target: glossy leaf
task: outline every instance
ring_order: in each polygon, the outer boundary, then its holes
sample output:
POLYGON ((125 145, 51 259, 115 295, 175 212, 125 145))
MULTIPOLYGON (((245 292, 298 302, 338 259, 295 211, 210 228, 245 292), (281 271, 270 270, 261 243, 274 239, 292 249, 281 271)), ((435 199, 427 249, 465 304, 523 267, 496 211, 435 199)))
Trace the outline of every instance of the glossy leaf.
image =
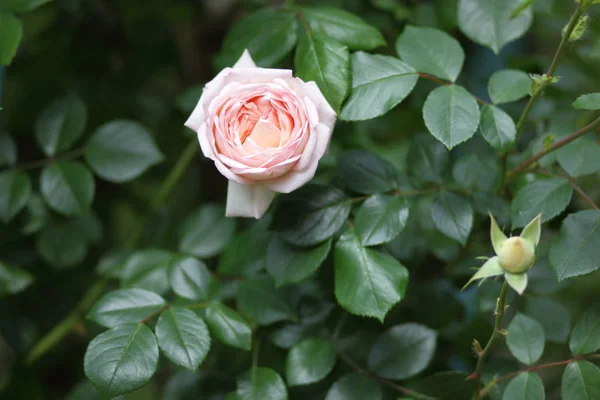
POLYGON ((576 355, 592 353, 599 349, 600 349, 600 313, 597 307, 593 307, 586 310, 581 316, 575 325, 571 334, 569 342, 569 346, 572 354, 576 355))
POLYGON ((34 278, 33 275, 24 269, 1 262, 0 263, 0 298, 7 295, 16 294, 24 290, 33 283, 34 278))
POLYGON ((600 93, 593 93, 589 94, 586 94, 579 97, 577 99, 573 104, 573 107, 577 109, 590 110, 600 110, 600 93))
POLYGON ((407 163, 409 167, 409 172, 414 176, 423 181, 427 182, 442 183, 445 175, 449 166, 449 152, 441 143, 429 135, 419 135, 414 138, 407 157, 407 163))
POLYGON ((179 296, 192 300, 203 301, 208 299, 209 284, 211 276, 209 271, 204 263, 192 257, 179 257, 172 261, 169 268, 169 282, 174 292, 179 296))
POLYGON ((309 184, 292 193, 282 197, 275 211, 274 219, 271 228, 280 234, 283 239, 296 246, 312 246, 320 243, 330 238, 344 225, 351 209, 351 200, 339 189, 328 186, 313 184, 309 184))
POLYGON ((373 55, 362 52, 356 52, 351 56, 352 74, 352 90, 341 111, 340 118, 344 120, 355 121, 371 119, 383 115, 401 103, 412 91, 418 79, 418 74, 413 68, 396 58, 382 55, 373 55))
POLYGON ((396 43, 396 49, 401 59, 420 72, 430 74, 449 81, 454 82, 460 73, 463 65, 465 56, 463 50, 458 41, 443 31, 433 28, 407 25, 402 33, 399 37, 396 43))
POLYGON ((385 40, 381 33, 374 27, 365 22, 362 18, 338 8, 320 7, 300 7, 299 10, 306 23, 312 32, 332 38, 345 45, 352 50, 370 50, 386 45, 385 40))
POLYGON ((103 256, 97 264, 95 272, 103 276, 120 279, 123 274, 123 270, 128 259, 131 254, 131 251, 112 251, 103 256))
POLYGON ((131 255, 124 266, 121 282, 122 286, 143 288, 161 294, 167 293, 169 287, 169 283, 168 274, 171 263, 177 259, 177 255, 168 251, 153 249, 138 251, 131 255))
POLYGON ((510 116, 501 109, 493 105, 485 105, 481 110, 480 130, 483 136, 489 144, 499 151, 506 151, 510 149, 515 142, 516 134, 516 127, 514 122, 510 116))
POLYGON ((389 242, 401 233, 406 226, 409 214, 409 208, 407 203, 403 197, 399 196, 391 196, 378 194, 368 198, 359 209, 354 222, 357 235, 358 235, 363 246, 371 246, 378 245, 389 242))
POLYGON ((271 237, 271 233, 268 229, 271 222, 271 215, 267 214, 244 231, 241 232, 234 237, 227 246, 220 258, 218 268, 219 273, 226 275, 241 276, 247 276, 254 275, 264 267, 265 263, 265 255, 271 237))
POLYGON ((112 397, 133 391, 147 384, 156 371, 159 357, 157 341, 151 330, 145 324, 127 323, 115 327, 99 335, 90 342, 85 354, 84 367, 86 375, 98 390, 107 396, 112 397))
POLYGON ((374 317, 382 322, 389 310, 404 297, 408 281, 408 270, 394 258, 389 255, 362 246, 355 230, 351 228, 343 234, 336 244, 334 257, 335 273, 335 295, 340 305, 349 312, 356 315, 374 317))
POLYGON ((271 238, 267 252, 266 261, 266 269, 275 281, 275 286, 280 286, 288 284, 300 282, 316 272, 326 258, 330 251, 331 247, 331 239, 313 247, 307 248, 300 248, 292 246, 275 234, 271 238))
POLYGON ((512 12, 519 4, 521 0, 460 0, 458 12, 458 20, 460 29, 473 41, 490 48, 497 54, 508 43, 522 36, 529 28, 532 22, 533 14, 531 8, 525 10, 513 19, 512 12))
POLYGON ((331 387, 327 393, 325 400, 382 400, 382 395, 381 390, 378 384, 373 380, 365 376, 358 373, 352 373, 344 376, 331 386, 331 387))
POLYGON ((291 348, 286 359, 286 380, 289 386, 293 386, 306 385, 318 382, 325 378, 332 370, 335 364, 336 358, 335 350, 331 344, 322 340, 316 339, 307 339, 297 344, 291 348))
POLYGON ((95 183, 93 175, 85 165, 79 162, 73 161, 55 162, 42 171, 40 180, 41 192, 48 205, 55 211, 68 216, 76 215, 80 215, 88 211, 92 203, 95 192, 95 183))
POLYGON ((350 89, 350 55, 347 47, 336 41, 324 35, 314 33, 310 34, 306 33, 301 37, 296 50, 294 59, 295 71, 298 77, 307 82, 311 81, 315 81, 321 92, 335 111, 339 112, 342 103, 348 94, 350 89))
POLYGON ((585 136, 574 141, 559 149, 556 153, 559 164, 571 177, 576 177, 593 174, 600 172, 600 147, 593 138, 585 136))
MULTIPOLYGON (((570 332, 571 324, 569 310, 562 304, 554 300, 544 297, 534 297, 528 296, 524 313, 538 321, 543 328, 545 337, 547 341, 562 343, 566 342, 570 332)), ((532 276, 531 287, 537 281, 532 276)), ((536 269, 541 268, 537 264, 536 269)), ((556 279, 553 275, 552 280, 556 279)), ((532 274, 534 270, 528 274, 532 274)))
POLYGON ((40 114, 37 118, 35 124, 35 137, 38 144, 42 150, 46 155, 51 156, 70 149, 75 142, 83 135, 87 119, 87 110, 85 105, 79 97, 73 95, 69 95, 55 100, 48 105, 40 114))
POLYGON ((203 320, 192 311, 181 307, 173 307, 163 312, 159 318, 156 327, 156 337, 160 348, 165 355, 174 363, 191 370, 196 370, 204 360, 210 348, 211 342, 208 330, 203 320))
POLYGON ((209 204, 204 206, 186 218, 181 227, 179 245, 179 251, 191 254, 200 258, 209 258, 219 254, 223 251, 234 235, 236 224, 235 219, 225 217, 225 210, 223 206, 214 204, 209 204))
POLYGON ((506 387, 501 400, 544 400, 545 396, 544 387, 542 382, 538 375, 532 372, 526 372, 519 375, 511 380, 506 387))
POLYGON ((22 171, 10 170, 5 172, 0 172, 0 221, 6 224, 12 220, 26 205, 31 195, 31 182, 29 176, 22 171))
POLYGON ((143 126, 136 122, 124 120, 117 120, 105 124, 98 128, 85 146, 84 153, 86 161, 97 175, 109 181, 118 183, 128 181, 137 177, 150 167, 162 161, 163 157, 149 132, 143 126))
POLYGON ((592 400, 600 398, 600 368, 588 361, 576 361, 568 364, 563 373, 562 380, 561 391, 563 399, 592 400))
POLYGON ((247 321, 240 316, 237 312, 226 306, 220 303, 213 302, 208 305, 206 310, 205 317, 206 322, 212 333, 217 339, 226 345, 250 351, 252 338, 252 331, 250 326, 247 321))
POLYGON ((280 291, 275 288, 271 279, 267 277, 259 277, 245 280, 239 285, 237 292, 237 308, 244 314, 248 316, 251 320, 260 325, 268 325, 272 323, 284 320, 294 320, 296 317, 280 291))
POLYGON ((215 61, 218 70, 233 66, 246 48, 255 62, 259 67, 272 67, 283 59, 293 48, 298 40, 296 16, 292 13, 284 12, 270 8, 266 8, 249 14, 237 21, 228 32, 223 42, 221 50, 215 61))
POLYGON ((368 359, 368 364, 370 370, 385 378, 398 380, 409 378, 423 371, 429 364, 435 354, 437 337, 437 332, 423 325, 412 323, 408 323, 395 326, 389 329, 378 338, 371 349, 368 359))
POLYGON ((528 74, 522 71, 513 69, 505 69, 494 72, 490 77, 488 84, 488 93, 494 104, 501 104, 516 101, 528 95, 532 81, 528 74))
POLYGON ((0 30, 2 34, 0 37, 0 65, 7 65, 11 63, 16 54, 18 47, 23 35, 23 29, 20 20, 13 14, 0 11, 0 30))
POLYGON ((257 367, 249 370, 244 373, 237 378, 237 395, 236 400, 257 400, 261 399, 278 400, 287 400, 287 390, 283 379, 273 370, 269 368, 261 368, 257 367))
POLYGON ((394 189, 398 187, 398 176, 399 172, 394 165, 373 153, 360 150, 350 150, 342 153, 338 159, 337 170, 341 181, 353 191, 363 194, 370 194, 386 192, 394 189))
POLYGON ((563 179, 552 178, 534 181, 528 184, 518 192, 511 205, 511 219, 513 229, 523 227, 527 224, 539 214, 542 214, 541 222, 547 221, 553 218, 562 212, 570 202, 573 190, 569 181, 563 179))
POLYGON ((431 206, 431 216, 435 225, 441 232, 465 246, 473 224, 473 211, 469 202, 461 197, 448 192, 441 192, 435 197, 431 206))
POLYGON ((450 85, 448 86, 441 86, 432 91, 428 96, 423 107, 423 116, 426 125, 431 134, 444 144, 449 149, 450 149, 472 137, 479 125, 480 113, 479 107, 476 100, 470 93, 460 86, 456 85, 450 85))
POLYGON ((535 320, 521 313, 517 313, 508 326, 508 330, 509 334, 506 339, 507 346, 515 358, 527 365, 531 365, 538 361, 542 354, 544 349, 545 341, 544 331, 541 325, 535 320))
POLYGON ((128 289, 119 289, 111 291, 104 295, 94 306, 88 313, 87 318, 94 321, 103 326, 110 328, 126 323, 139 322, 159 311, 166 306, 166 302, 162 297, 155 293, 147 290, 134 288, 128 289))

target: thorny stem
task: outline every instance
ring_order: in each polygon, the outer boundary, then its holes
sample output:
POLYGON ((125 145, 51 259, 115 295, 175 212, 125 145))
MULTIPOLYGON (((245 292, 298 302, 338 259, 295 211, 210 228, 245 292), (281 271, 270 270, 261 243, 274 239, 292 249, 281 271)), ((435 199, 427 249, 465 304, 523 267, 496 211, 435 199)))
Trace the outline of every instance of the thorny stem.
POLYGON ((476 382, 476 387, 473 396, 473 400, 480 400, 481 398, 480 392, 481 388, 481 377, 485 360, 491 349, 497 337, 502 336, 501 332, 505 309, 506 298, 509 286, 507 281, 505 280, 501 289, 497 302, 495 312, 495 322, 494 329, 487 343, 484 348, 478 356, 476 367, 474 374, 474 378, 476 382))
MULTIPOLYGON (((103 278, 96 282, 88 289, 83 298, 69 314, 62 320, 48 333, 37 342, 27 355, 25 359, 25 364, 30 365, 50 350, 72 331, 74 326, 78 324, 87 311, 104 292, 104 289, 109 279, 103 278)), ((151 204, 152 209, 156 209, 161 207, 176 185, 183 175, 189 165, 192 161, 198 146, 195 137, 189 143, 175 165, 169 173, 159 189, 156 197, 151 204)), ((134 239, 129 243, 133 248, 138 243, 141 237, 141 227, 140 231, 136 233, 134 239)))
POLYGON ((582 197, 584 201, 594 209, 600 212, 600 209, 594 202, 577 183, 575 179, 569 176, 562 176, 551 173, 542 169, 537 169, 532 172, 541 174, 547 176, 562 179, 567 179, 570 183, 574 190, 582 197))

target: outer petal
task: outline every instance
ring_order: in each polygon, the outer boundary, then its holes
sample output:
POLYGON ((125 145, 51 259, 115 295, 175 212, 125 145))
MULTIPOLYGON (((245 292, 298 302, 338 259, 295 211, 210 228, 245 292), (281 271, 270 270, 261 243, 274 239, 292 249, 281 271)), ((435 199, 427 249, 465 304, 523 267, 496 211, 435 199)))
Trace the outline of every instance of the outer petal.
POLYGON ((526 273, 516 274, 509 273, 505 273, 505 278, 509 285, 521 296, 525 290, 527 286, 528 281, 528 277, 526 273))
POLYGON ((198 131, 200 127, 206 121, 206 116, 201 103, 202 101, 202 96, 198 102, 192 113, 184 124, 187 127, 195 131, 198 131))
POLYGON ((214 160, 216 156, 208 138, 208 128, 205 122, 199 126, 197 130, 197 134, 200 146, 203 153, 205 157, 209 158, 214 160))
POLYGON ((243 217, 253 217, 257 219, 261 218, 267 210, 269 206, 272 202, 275 195, 275 192, 261 185, 242 185, 229 180, 228 189, 226 211, 226 216, 230 217, 234 216, 243 217))
POLYGON ((488 260, 483 265, 465 285, 462 289, 464 290, 469 285, 474 281, 478 279, 484 279, 489 277, 501 275, 505 272, 501 267, 498 261, 498 257, 493 257, 488 260))
POLYGON ((257 67, 250 54, 248 50, 246 49, 245 49, 238 61, 234 64, 233 68, 255 68, 257 67))
POLYGON ((306 95, 313 103, 316 107, 319 114, 319 121, 327 126, 329 126, 332 131, 336 120, 336 114, 332 107, 329 104, 316 84, 317 83, 310 81, 312 82, 306 82, 304 86, 304 90, 306 95))

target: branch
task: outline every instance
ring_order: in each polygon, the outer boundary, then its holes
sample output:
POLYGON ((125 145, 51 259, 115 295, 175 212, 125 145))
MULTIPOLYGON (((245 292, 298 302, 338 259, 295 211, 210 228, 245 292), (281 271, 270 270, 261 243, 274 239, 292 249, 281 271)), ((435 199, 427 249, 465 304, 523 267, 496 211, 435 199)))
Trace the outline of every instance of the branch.
POLYGON ((551 146, 547 149, 542 150, 532 156, 524 161, 516 167, 508 172, 507 177, 511 177, 517 173, 523 171, 528 167, 547 154, 552 152, 560 148, 582 136, 588 132, 595 129, 596 127, 600 126, 600 117, 595 120, 586 126, 575 132, 563 139, 556 142, 551 146))
POLYGON ((7 169, 22 170, 26 170, 39 168, 44 167, 56 161, 66 161, 78 158, 83 154, 83 149, 76 149, 71 151, 60 154, 53 157, 44 159, 27 162, 15 165, 7 169))
POLYGON ((600 211, 600 209, 594 202, 583 190, 576 182, 574 178, 567 175, 563 176, 557 175, 542 169, 536 169, 535 172, 543 175, 555 178, 563 179, 567 179, 570 183, 574 190, 582 197, 585 202, 591 206, 594 210, 600 211))

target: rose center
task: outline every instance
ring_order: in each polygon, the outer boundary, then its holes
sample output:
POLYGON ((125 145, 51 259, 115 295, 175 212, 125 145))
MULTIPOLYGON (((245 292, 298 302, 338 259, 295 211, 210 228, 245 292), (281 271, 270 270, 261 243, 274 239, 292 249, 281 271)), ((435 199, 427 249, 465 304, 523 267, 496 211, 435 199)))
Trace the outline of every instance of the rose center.
POLYGON ((281 136, 281 132, 279 128, 274 124, 267 119, 260 119, 255 125, 251 132, 245 139, 249 138, 255 143, 259 146, 264 148, 271 147, 278 147, 280 143, 281 136))

